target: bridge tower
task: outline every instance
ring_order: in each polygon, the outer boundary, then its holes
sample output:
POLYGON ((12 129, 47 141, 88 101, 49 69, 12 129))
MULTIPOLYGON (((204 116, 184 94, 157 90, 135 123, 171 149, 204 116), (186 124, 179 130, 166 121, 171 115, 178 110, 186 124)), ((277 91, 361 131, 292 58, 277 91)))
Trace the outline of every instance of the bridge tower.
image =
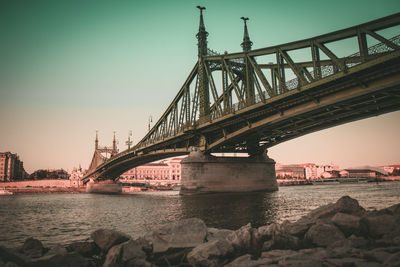
POLYGON ((209 87, 209 82, 206 71, 206 67, 202 57, 207 56, 207 39, 208 33, 205 28, 204 24, 203 15, 203 10, 205 10, 205 7, 197 6, 200 11, 200 17, 199 30, 196 36, 198 40, 198 76, 199 88, 198 86, 199 94, 199 106, 200 112, 199 110, 200 123, 204 122, 208 120, 210 115, 210 110, 209 87))
POLYGON ((94 170, 100 165, 104 162, 110 157, 114 156, 118 153, 116 137, 114 132, 113 140, 113 144, 111 148, 106 146, 101 147, 99 146, 98 131, 96 131, 95 146, 95 150, 93 155, 92 160, 89 166, 88 172, 94 170), (107 155, 103 155, 104 152, 107 155))
MULTIPOLYGON (((248 57, 245 57, 245 87, 246 105, 249 106, 254 104, 255 102, 255 92, 254 83, 253 70, 250 62, 249 61, 248 57)), ((243 41, 241 44, 244 53, 245 52, 246 53, 250 51, 253 43, 250 39, 248 32, 247 25, 247 20, 249 20, 249 18, 241 17, 241 18, 244 22, 244 32, 243 41)))

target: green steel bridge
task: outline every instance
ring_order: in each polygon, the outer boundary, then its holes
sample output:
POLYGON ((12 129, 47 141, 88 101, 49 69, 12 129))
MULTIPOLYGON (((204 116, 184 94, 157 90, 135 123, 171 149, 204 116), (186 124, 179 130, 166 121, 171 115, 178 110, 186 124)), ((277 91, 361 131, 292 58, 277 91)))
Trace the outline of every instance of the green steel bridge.
POLYGON ((99 160, 95 153, 91 166, 82 181, 86 182, 90 179, 114 179, 133 167, 164 158, 188 154, 192 145, 207 153, 230 152, 243 152, 255 154, 280 143, 306 134, 353 121, 395 111, 400 109, 400 13, 395 14, 349 28, 294 42, 253 50, 247 27, 247 18, 242 18, 244 23, 243 52, 218 54, 207 47, 207 32, 204 25, 202 7, 198 7, 200 11, 200 21, 199 30, 196 36, 198 40, 198 60, 169 106, 154 126, 135 146, 119 153, 113 153, 112 157, 104 161, 99 160))

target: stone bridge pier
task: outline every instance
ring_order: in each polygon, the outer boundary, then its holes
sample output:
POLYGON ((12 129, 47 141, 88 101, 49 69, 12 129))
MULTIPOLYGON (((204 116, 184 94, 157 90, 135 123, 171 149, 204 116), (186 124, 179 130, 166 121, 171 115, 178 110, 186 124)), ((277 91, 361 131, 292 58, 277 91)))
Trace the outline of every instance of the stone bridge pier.
POLYGON ((267 191, 278 191, 275 169, 275 161, 267 156, 267 151, 248 157, 217 157, 202 152, 196 148, 192 148, 189 156, 181 161, 181 187, 180 194, 185 195, 222 192, 244 192, 267 191))

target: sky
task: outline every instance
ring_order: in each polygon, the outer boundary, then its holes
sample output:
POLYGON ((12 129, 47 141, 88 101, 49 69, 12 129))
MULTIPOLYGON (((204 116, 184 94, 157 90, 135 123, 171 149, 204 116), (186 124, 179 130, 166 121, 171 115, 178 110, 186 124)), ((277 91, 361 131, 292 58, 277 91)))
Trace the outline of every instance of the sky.
MULTIPOLYGON (((84 168, 88 168, 94 149, 94 140, 97 129, 101 145, 111 145, 114 130, 119 141, 119 150, 125 149, 129 131, 133 132, 132 138, 135 144, 146 134, 150 115, 156 122, 178 92, 197 60, 197 41, 195 36, 198 30, 199 12, 195 5, 205 6, 204 17, 206 29, 209 33, 208 47, 218 52, 240 52, 243 35, 243 23, 239 17, 249 17, 248 28, 254 49, 266 47, 308 38, 349 27, 398 12, 400 8, 400 0, 371 1, 363 0, 316 1, 264 0, 234 1, 230 0, 208 1, 175 0, 123 1, 63 1, 59 0, 45 1, 1 0, 0 8, 0 151, 10 151, 19 155, 29 173, 42 168, 63 168, 69 170, 80 165, 84 168)), ((398 137, 400 130, 400 111, 339 126, 307 135, 278 145, 269 149, 269 156, 280 163, 287 164, 311 162, 322 164, 334 163, 342 168, 354 166, 371 165, 400 164, 400 146, 398 137)))

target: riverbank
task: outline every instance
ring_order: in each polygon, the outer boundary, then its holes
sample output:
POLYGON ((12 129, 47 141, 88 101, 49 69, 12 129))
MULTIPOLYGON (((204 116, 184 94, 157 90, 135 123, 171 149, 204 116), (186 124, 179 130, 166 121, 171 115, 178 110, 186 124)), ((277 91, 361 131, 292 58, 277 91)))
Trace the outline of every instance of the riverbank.
POLYGON ((134 239, 123 233, 112 230, 101 229, 94 231, 86 241, 57 245, 46 249, 39 240, 28 238, 20 248, 14 249, 0 247, 0 265, 12 262, 20 266, 186 266, 330 266, 400 266, 400 203, 380 210, 367 211, 354 199, 346 196, 333 203, 322 206, 312 211, 295 222, 286 221, 280 224, 274 223, 256 228, 248 224, 236 230, 208 228, 202 220, 194 218, 181 220, 167 224, 150 231, 138 238, 134 239))

